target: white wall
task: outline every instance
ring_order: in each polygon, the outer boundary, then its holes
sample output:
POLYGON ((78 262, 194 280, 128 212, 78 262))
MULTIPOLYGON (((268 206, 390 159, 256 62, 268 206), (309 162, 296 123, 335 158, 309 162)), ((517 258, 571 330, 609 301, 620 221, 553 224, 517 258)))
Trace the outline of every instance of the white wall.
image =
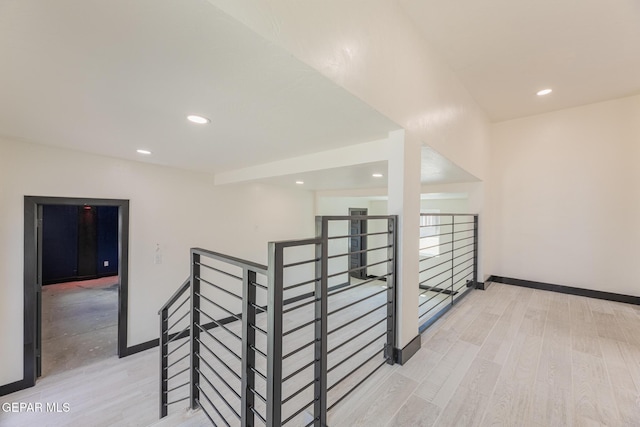
POLYGON ((189 247, 198 246, 267 264, 267 241, 310 237, 314 235, 314 199, 311 191, 289 190, 258 184, 214 187, 212 176, 187 172, 148 164, 114 159, 54 148, 0 139, 0 339, 1 345, 0 384, 5 384, 22 379, 23 259, 23 199, 24 195, 130 199, 130 220, 129 347, 158 337, 157 310, 189 274, 189 247), (163 264, 153 264, 155 248, 159 242, 163 252, 163 264))
POLYGON ((493 219, 491 242, 495 256, 490 269, 491 274, 638 296, 640 292, 640 265, 638 258, 640 237, 640 95, 500 123, 493 125, 492 175, 488 186, 493 219))

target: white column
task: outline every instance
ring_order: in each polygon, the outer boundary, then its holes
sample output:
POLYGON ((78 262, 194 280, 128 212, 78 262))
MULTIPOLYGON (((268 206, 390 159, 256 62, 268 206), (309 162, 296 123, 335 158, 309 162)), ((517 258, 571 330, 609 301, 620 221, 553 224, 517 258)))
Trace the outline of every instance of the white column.
POLYGON ((396 339, 396 347, 401 349, 418 335, 418 292, 419 270, 420 197, 421 189, 421 144, 419 139, 402 130, 389 133, 388 186, 388 215, 398 215, 399 219, 398 225, 397 282, 397 319, 398 329, 396 339))

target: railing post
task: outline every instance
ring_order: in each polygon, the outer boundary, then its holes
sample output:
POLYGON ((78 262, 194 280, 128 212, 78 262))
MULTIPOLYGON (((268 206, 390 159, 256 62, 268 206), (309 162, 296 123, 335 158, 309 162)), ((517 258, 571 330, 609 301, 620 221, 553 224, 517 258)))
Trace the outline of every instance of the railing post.
POLYGON ((474 214, 474 252, 473 257, 474 255, 473 261, 474 265, 473 270, 473 276, 474 288, 478 288, 478 234, 479 216, 474 214))
POLYGON ((254 306, 256 303, 256 272, 245 268, 243 274, 242 327, 242 384, 241 397, 242 401, 241 418, 241 426, 253 427, 254 423, 254 415, 251 409, 254 405, 255 397, 252 390, 255 390, 255 374, 252 369, 255 365, 255 331, 251 326, 256 324, 256 311, 254 306))
POLYGON ((160 418, 166 417, 168 413, 168 359, 167 355, 168 351, 167 345, 168 339, 168 307, 161 310, 160 319, 160 337, 159 341, 160 349, 160 418))
POLYGON ((268 281, 268 305, 267 309, 268 329, 267 387, 267 427, 280 427, 282 418, 282 348, 283 272, 283 247, 276 243, 270 241, 269 246, 268 281))
POLYGON ((451 221, 452 226, 451 235, 451 278, 451 305, 455 304, 454 303, 454 268, 455 264, 454 260, 455 250, 455 242, 454 244, 455 236, 455 216, 451 215, 451 221))
POLYGON ((190 391, 190 403, 191 409, 196 409, 200 398, 199 393, 199 350, 200 332, 199 328, 200 322, 200 264, 200 255, 191 250, 191 299, 190 322, 190 391))
POLYGON ((387 341, 385 349, 385 355, 388 364, 395 364, 395 358, 394 352, 395 342, 396 316, 396 306, 395 302, 396 296, 396 270, 397 266, 396 259, 397 240, 396 227, 397 215, 388 219, 388 228, 387 243, 389 247, 387 251, 388 260, 387 265, 387 270, 388 274, 387 279, 387 341))
POLYGON ((327 307, 328 303, 328 285, 327 281, 328 271, 328 232, 329 228, 327 219, 323 217, 316 217, 316 237, 320 238, 320 243, 315 245, 315 258, 320 260, 315 262, 315 277, 321 279, 315 282, 314 296, 315 300, 315 352, 314 375, 315 380, 314 389, 314 426, 319 427, 327 426, 327 335, 328 311, 327 307))

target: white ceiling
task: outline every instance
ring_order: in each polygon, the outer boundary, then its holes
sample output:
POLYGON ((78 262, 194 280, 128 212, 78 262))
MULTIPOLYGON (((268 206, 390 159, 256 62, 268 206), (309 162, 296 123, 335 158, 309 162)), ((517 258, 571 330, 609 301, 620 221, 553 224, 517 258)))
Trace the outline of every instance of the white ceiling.
POLYGON ((545 0, 525 1, 503 0, 456 0, 452 1, 430 0, 397 0, 428 42, 440 52, 479 104, 494 121, 509 119, 636 94, 640 93, 640 0, 545 0), (546 97, 536 97, 535 92, 548 87, 555 91, 546 97))
POLYGON ((68 0, 0 0, 0 136, 80 150, 108 156, 138 160, 198 171, 219 172, 387 137, 389 131, 399 129, 397 125, 283 50, 260 37, 204 0, 122 0, 100 1, 68 0), (187 114, 200 114, 212 119, 211 125, 199 126, 186 121, 187 114), (152 157, 142 157, 135 152, 138 148, 153 151, 152 157))
MULTIPOLYGON (((123 0, 101 1, 67 0, 0 0, 0 136, 197 171, 220 172, 383 138, 399 126, 329 80, 203 0, 123 0), (187 113, 211 117, 212 124, 200 127, 185 121, 187 113), (152 150, 153 156, 142 157, 134 152, 139 148, 152 150)), ((430 0, 397 0, 431 43, 441 52, 479 103, 495 121, 628 95, 640 92, 640 0, 538 0, 534 2, 456 0, 449 2, 430 0), (551 86, 555 92, 547 98, 536 98, 534 91, 551 86)), ((379 181, 371 181, 369 170, 364 166, 281 179, 304 179, 318 189, 379 187, 379 181)), ((423 183, 466 182, 476 179, 429 149, 423 153, 423 183)))

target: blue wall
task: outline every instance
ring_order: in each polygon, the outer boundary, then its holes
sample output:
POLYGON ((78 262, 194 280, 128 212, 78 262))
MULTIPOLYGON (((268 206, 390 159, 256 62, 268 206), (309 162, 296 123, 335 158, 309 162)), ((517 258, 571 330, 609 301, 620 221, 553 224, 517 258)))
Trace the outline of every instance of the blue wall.
MULTIPOLYGON (((78 279, 79 231, 79 217, 82 211, 83 206, 51 205, 43 205, 43 255, 42 274, 43 284, 56 283, 78 279)), ((86 254, 95 257, 97 269, 97 277, 116 275, 118 271, 118 207, 100 206, 96 208, 96 220, 95 229, 97 242, 96 249, 97 254, 86 254), (110 266, 104 267, 104 261, 108 261, 110 266)))

